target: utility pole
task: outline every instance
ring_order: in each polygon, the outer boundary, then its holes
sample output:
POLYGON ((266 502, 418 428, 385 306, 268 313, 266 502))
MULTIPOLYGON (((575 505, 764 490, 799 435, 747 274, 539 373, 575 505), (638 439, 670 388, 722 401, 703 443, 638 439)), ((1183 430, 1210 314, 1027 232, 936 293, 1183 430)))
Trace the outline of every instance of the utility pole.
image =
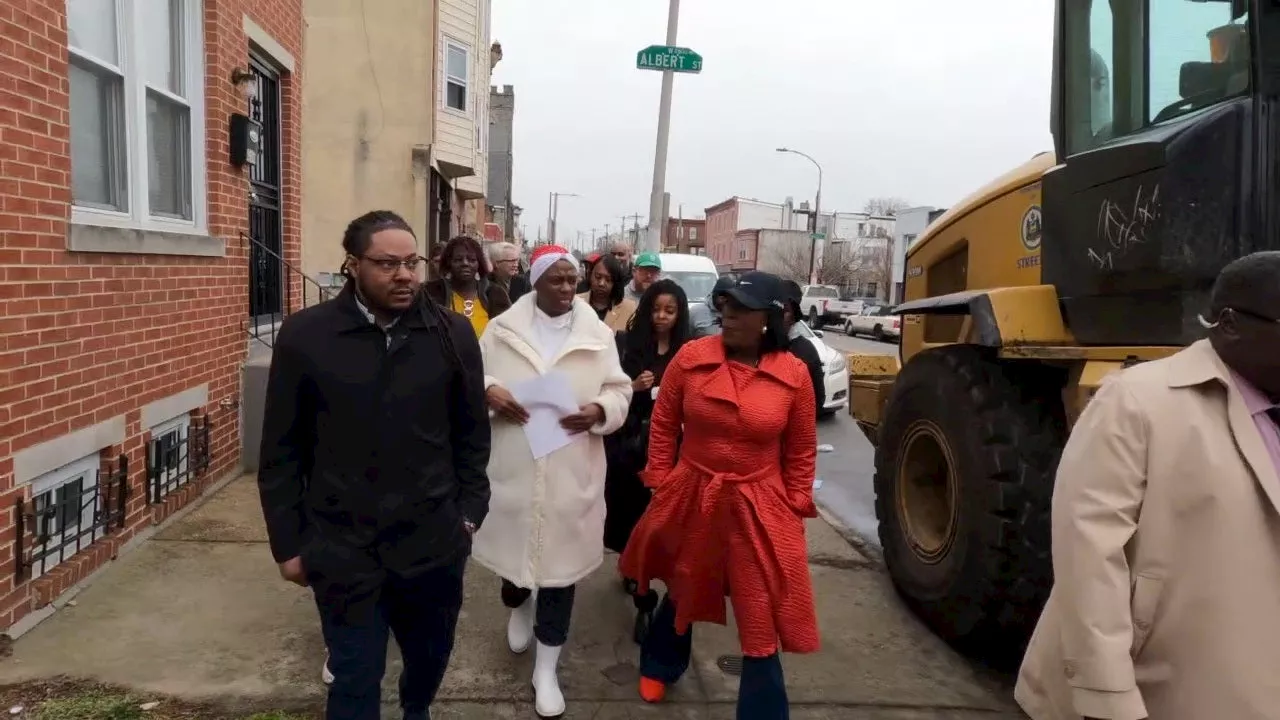
MULTIPOLYGON (((553 235, 554 231, 554 221, 553 217, 554 209, 555 193, 550 191, 548 198, 547 225, 547 231, 549 236, 553 235)), ((541 232, 540 234, 540 241, 541 239, 541 232)))
POLYGON ((677 250, 682 252, 687 249, 683 224, 683 203, 680 203, 678 207, 678 215, 677 246, 677 250))
POLYGON ((604 243, 610 243, 610 224, 606 223, 604 226, 605 235, 604 236, 604 243))
MULTIPOLYGON (((648 229, 642 251, 659 252, 665 189, 665 175, 667 167, 674 73, 671 69, 662 70, 662 75, 657 134, 655 150, 654 170, 650 203, 648 229)), ((669 8, 666 39, 667 46, 676 46, 679 14, 679 0, 669 0, 669 8)))
POLYGON ((558 201, 560 197, 580 197, 579 195, 572 193, 551 192, 549 199, 549 213, 548 236, 549 244, 555 244, 557 239, 558 209, 558 201))

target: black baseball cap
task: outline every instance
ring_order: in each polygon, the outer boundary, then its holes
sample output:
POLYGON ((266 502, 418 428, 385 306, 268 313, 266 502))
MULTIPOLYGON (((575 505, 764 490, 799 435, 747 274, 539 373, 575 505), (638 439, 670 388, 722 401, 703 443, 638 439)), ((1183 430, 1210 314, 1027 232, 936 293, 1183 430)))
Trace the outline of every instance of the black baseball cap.
POLYGON ((750 310, 765 310, 773 308, 782 309, 787 296, 783 280, 776 275, 767 272, 751 271, 740 276, 736 285, 723 293, 744 307, 750 310))

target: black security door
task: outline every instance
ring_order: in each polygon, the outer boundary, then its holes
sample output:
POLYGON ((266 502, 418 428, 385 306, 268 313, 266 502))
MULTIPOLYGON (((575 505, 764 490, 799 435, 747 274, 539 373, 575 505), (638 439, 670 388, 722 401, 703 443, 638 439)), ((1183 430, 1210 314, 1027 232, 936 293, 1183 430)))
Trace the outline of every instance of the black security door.
POLYGON ((257 83, 257 96, 250 101, 249 115, 262 126, 261 152, 257 163, 250 168, 249 234, 256 242, 250 243, 250 317, 259 321, 269 321, 283 311, 283 242, 281 204, 281 94, 279 73, 256 57, 251 57, 250 69, 257 83))

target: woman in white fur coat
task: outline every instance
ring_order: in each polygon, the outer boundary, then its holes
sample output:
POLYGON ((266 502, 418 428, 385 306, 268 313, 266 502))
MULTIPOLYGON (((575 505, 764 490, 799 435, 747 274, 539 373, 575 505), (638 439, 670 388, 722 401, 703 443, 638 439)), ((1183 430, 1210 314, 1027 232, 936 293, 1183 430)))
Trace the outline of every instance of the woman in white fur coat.
POLYGON ((567 638, 576 585, 603 562, 604 490, 606 466, 603 437, 622 426, 630 406, 631 382, 620 366, 613 334, 586 302, 575 297, 579 270, 575 258, 561 246, 542 246, 534 252, 529 276, 534 290, 520 298, 509 310, 491 320, 480 339, 487 399, 493 414, 491 457, 488 468, 492 494, 488 517, 474 538, 473 559, 503 578, 502 600, 511 611, 506 637, 511 651, 522 654, 536 638, 537 647, 534 672, 535 708, 540 717, 558 717, 566 709, 556 672, 561 649, 567 638), (523 427, 529 416, 511 394, 510 387, 553 371, 564 372, 572 386, 579 411, 560 420, 561 427, 583 437, 535 461, 523 427))

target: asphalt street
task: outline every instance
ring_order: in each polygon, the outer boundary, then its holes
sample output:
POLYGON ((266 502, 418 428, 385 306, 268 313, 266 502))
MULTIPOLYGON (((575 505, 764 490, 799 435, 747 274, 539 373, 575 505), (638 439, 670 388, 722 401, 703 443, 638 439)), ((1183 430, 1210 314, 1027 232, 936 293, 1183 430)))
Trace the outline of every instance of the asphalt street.
MULTIPOLYGON (((816 501, 833 518, 865 542, 878 547, 877 524, 874 507, 873 474, 874 449, 845 410, 819 422, 819 444, 832 446, 831 452, 818 453, 818 477, 822 482, 815 492, 816 501)), ((836 328, 825 328, 823 341, 840 352, 854 352, 892 355, 898 352, 897 344, 878 343, 868 339, 847 337, 836 328)))

